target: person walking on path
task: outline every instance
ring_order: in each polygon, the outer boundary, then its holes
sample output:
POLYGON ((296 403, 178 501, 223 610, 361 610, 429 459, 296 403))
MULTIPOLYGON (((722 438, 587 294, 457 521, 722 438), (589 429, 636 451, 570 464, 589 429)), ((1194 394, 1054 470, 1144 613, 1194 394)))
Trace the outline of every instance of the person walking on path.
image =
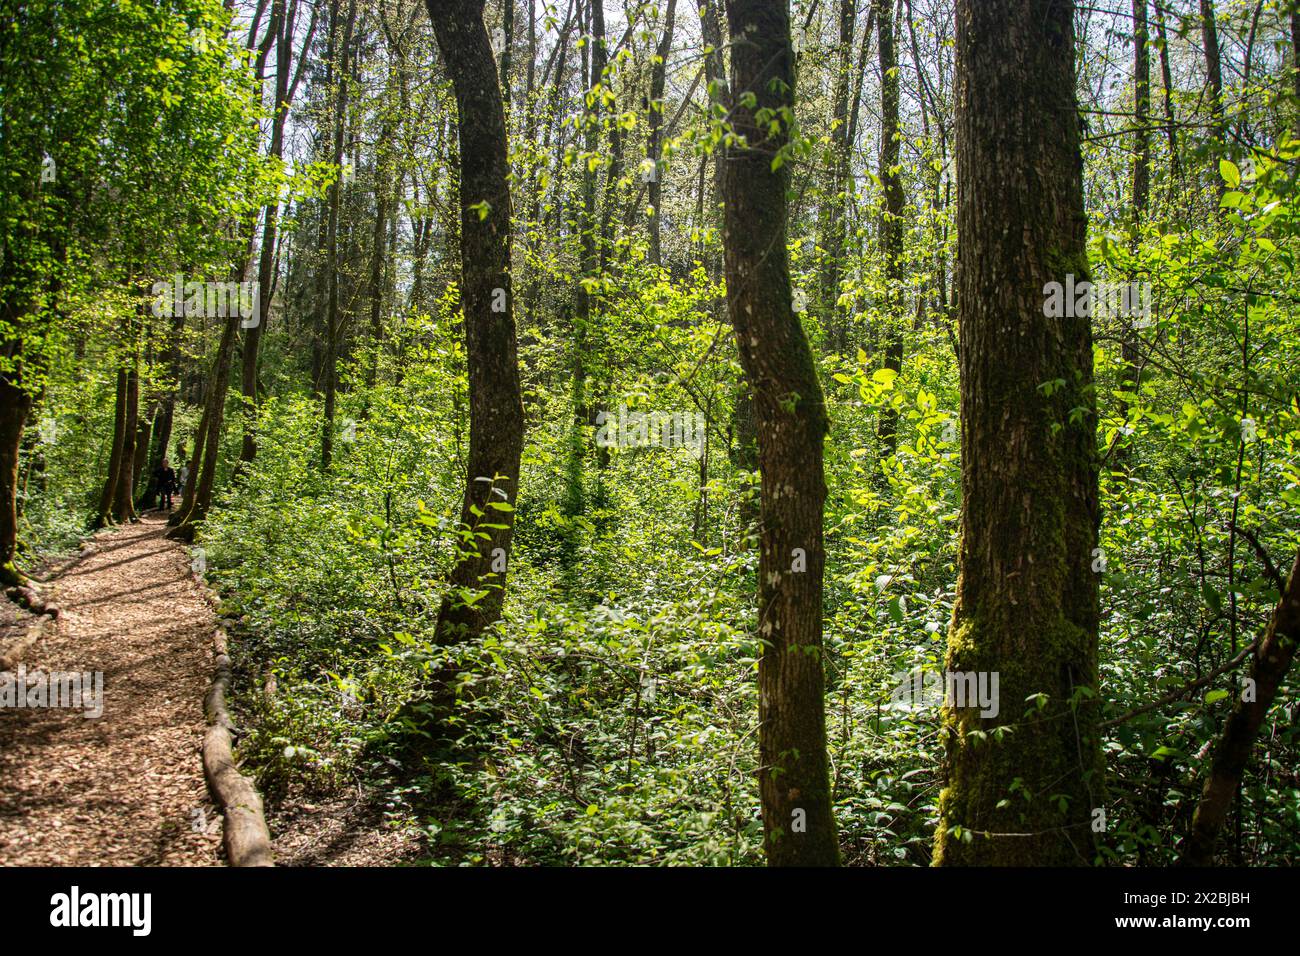
POLYGON ((158 497, 158 510, 171 510, 173 506, 173 495, 177 489, 177 478, 175 470, 171 468, 168 459, 164 458, 153 475, 158 497))

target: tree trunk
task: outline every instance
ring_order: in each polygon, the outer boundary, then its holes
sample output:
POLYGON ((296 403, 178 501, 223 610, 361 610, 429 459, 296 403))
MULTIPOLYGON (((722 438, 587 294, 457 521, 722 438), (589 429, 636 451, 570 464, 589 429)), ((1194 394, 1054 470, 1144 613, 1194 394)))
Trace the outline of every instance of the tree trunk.
MULTIPOLYGON (((342 188, 342 172, 329 187, 325 266, 327 281, 326 342, 322 373, 324 389, 324 417, 321 436, 321 471, 329 471, 332 461, 334 423, 336 407, 340 327, 338 250, 338 227, 342 188)), ((336 167, 342 167, 344 155, 344 131, 346 123, 348 91, 347 64, 357 10, 356 0, 351 0, 341 43, 333 52, 340 65, 335 70, 332 161, 336 167)), ((334 0, 331 16, 331 37, 337 33, 338 2, 334 0)))
POLYGON ((1205 58, 1211 111, 1211 125, 1213 138, 1209 154, 1211 162, 1208 174, 1215 186, 1216 195, 1221 199, 1226 190, 1226 183, 1219 173, 1217 159, 1222 156, 1226 145, 1227 133, 1224 109, 1220 51, 1213 0, 1200 0, 1201 27, 1205 58))
POLYGON ((1200 0, 1201 25, 1211 109, 1215 127, 1216 138, 1222 143, 1225 138, 1223 111, 1223 88, 1220 51, 1213 0, 1200 0))
POLYGON ((194 445, 188 464, 188 469, 182 492, 180 508, 174 511, 168 520, 168 525, 180 525, 193 507, 198 481, 198 476, 201 470, 212 411, 211 392, 217 387, 215 380, 211 380, 203 401, 203 408, 198 426, 195 431, 194 445))
MULTIPOLYGON (((924 140, 930 145, 937 141, 939 152, 937 164, 926 164, 923 175, 933 212, 938 214, 946 211, 942 171, 947 166, 948 156, 947 140, 936 97, 928 81, 917 41, 914 16, 910 0, 905 0, 906 20, 918 88, 922 93, 919 112, 922 122, 924 140), (935 139, 931 137, 931 111, 934 115, 935 139)), ((935 270, 933 309, 943 326, 949 326, 947 286, 946 226, 939 226, 934 244, 935 270)), ((918 296, 918 321, 925 313, 924 296, 918 296)))
MULTIPOLYGON (((279 193, 265 206, 258 275, 259 289, 257 321, 245 329, 241 375, 241 392, 244 402, 244 430, 240 456, 240 462, 251 462, 256 456, 256 420, 258 401, 258 363, 261 339, 267 323, 275 284, 279 205, 279 193)), ((288 11, 277 16, 277 56, 275 86, 275 111, 272 117, 271 139, 268 156, 279 162, 283 155, 284 128, 293 94, 289 91, 295 22, 298 5, 297 0, 289 0, 288 11)), ((276 0, 282 11, 286 0, 276 0)), ((303 58, 308 53, 304 45, 303 58)))
POLYGON ((456 96, 459 134, 461 294, 470 390, 470 449, 461 516, 463 540, 439 614, 436 637, 442 643, 473 639, 502 615, 522 449, 524 420, 518 368, 510 270, 511 202, 504 109, 488 35, 482 20, 483 0, 428 0, 428 11, 456 96))
POLYGON ((177 525, 167 536, 184 541, 192 541, 198 525, 205 517, 210 506, 215 482, 215 471, 220 452, 220 443, 234 342, 240 321, 237 313, 227 317, 215 360, 206 405, 197 434, 183 501, 177 518, 173 519, 177 525))
MULTIPOLYGON (((26 578, 17 568, 19 503, 19 459, 24 429, 38 394, 42 393, 44 374, 48 365, 49 318, 60 318, 62 311, 59 292, 61 270, 66 267, 65 240, 57 229, 43 242, 40 227, 45 218, 38 192, 41 186, 31 167, 5 169, 8 181, 4 189, 7 242, 0 243, 0 584, 26 585, 26 578), (41 315, 38 288, 48 283, 50 312, 41 315)), ((23 155, 21 146, 5 142, 6 156, 23 155)), ((12 121, 6 120, 6 135, 18 129, 12 121)), ((32 142, 20 136, 16 142, 32 142)))
POLYGON ((853 59, 853 44, 856 22, 856 0, 841 0, 839 11, 839 38, 834 86, 831 144, 830 196, 824 205, 822 235, 823 258, 820 293, 822 320, 830 341, 837 350, 846 349, 848 341, 847 329, 841 319, 838 304, 841 266, 846 228, 847 191, 851 189, 850 168, 850 152, 852 145, 848 138, 849 96, 853 59))
MULTIPOLYGON (((701 25, 701 35, 706 48, 704 65, 710 109, 715 118, 724 117, 730 106, 730 95, 723 55, 723 43, 718 15, 718 0, 697 0, 701 25)), ((724 191, 724 170, 722 150, 716 148, 713 158, 714 203, 720 202, 724 191)), ((714 261, 714 273, 718 268, 715 256, 714 261)))
POLYGON ((1290 16, 1290 29, 1292 45, 1292 60, 1294 93, 1296 100, 1295 107, 1296 117, 1293 128, 1293 134, 1295 138, 1300 139, 1300 2, 1293 5, 1290 16))
MULTIPOLYGON (((562 503, 567 518, 582 514, 586 508, 584 471, 585 467, 584 428, 595 423, 596 413, 590 405, 587 365, 597 300, 584 282, 579 281, 575 286, 570 368, 573 415, 566 468, 566 490, 562 503)), ((586 76, 588 95, 583 131, 585 150, 594 154, 600 146, 602 99, 595 91, 603 82, 603 73, 607 63, 603 9, 603 0, 590 0, 591 42, 582 50, 589 69, 586 76)), ((598 220, 596 170, 583 163, 582 206, 579 214, 581 278, 595 281, 600 275, 601 256, 597 245, 601 227, 598 220)), ((575 553, 575 536, 580 526, 573 522, 567 529, 563 548, 566 567, 575 553)))
POLYGON ((1177 130, 1173 104, 1173 84, 1166 32, 1165 13, 1163 4, 1157 0, 1154 5, 1156 17, 1156 27, 1161 70, 1166 139, 1168 143, 1171 180, 1176 189, 1180 176, 1180 165, 1177 130))
POLYGON ((119 522, 127 522, 137 520, 134 509, 133 480, 135 466, 138 430, 138 372, 134 364, 127 370, 125 412, 123 427, 123 442, 113 496, 112 511, 114 519, 119 522))
POLYGON ((746 143, 729 148, 725 164, 725 261, 728 304, 743 367, 753 389, 762 487, 759 604, 759 636, 763 644, 759 666, 761 798, 767 859, 770 865, 837 865, 839 853, 829 785, 825 730, 822 644, 823 509, 826 492, 823 467, 823 439, 829 425, 810 347, 793 307, 786 245, 788 166, 772 161, 788 143, 788 119, 794 105, 792 57, 787 6, 783 0, 734 0, 728 6, 735 99, 732 122, 746 143), (756 112, 778 117, 787 112, 775 131, 756 120, 756 112))
MULTIPOLYGON (((881 79, 882 126, 878 173, 883 193, 883 205, 879 228, 880 245, 885 267, 885 321, 887 325, 884 368, 901 372, 903 353, 902 309, 903 303, 903 196, 899 158, 901 133, 899 119, 900 86, 893 0, 875 0, 881 79)), ((892 407, 884 407, 879 414, 878 435, 881 440, 881 460, 893 455, 896 450, 898 417, 892 407)))
POLYGON ((112 441, 107 475, 100 499, 99 509, 93 526, 98 529, 112 522, 119 475, 124 456, 127 407, 128 375, 126 367, 121 365, 117 372, 115 394, 115 410, 112 441))
POLYGON ((395 197, 389 158, 391 154, 387 141, 392 134, 385 122, 376 148, 379 154, 376 160, 376 214, 372 237, 372 258, 368 285, 369 307, 370 344, 372 351, 366 373, 366 387, 373 387, 377 380, 384 337, 383 308, 387 293, 387 284, 385 280, 387 247, 386 243, 390 214, 391 202, 395 197))
POLYGON ((950 693, 943 712, 947 754, 934 861, 938 865, 1067 865, 1093 862, 1093 809, 1102 807, 1103 768, 1097 713, 1098 580, 1092 571, 1099 519, 1092 338, 1088 319, 1045 317, 1045 283, 1088 278, 1079 119, 1075 95, 1073 3, 1069 0, 957 0, 957 131, 962 483, 960 570, 946 665, 949 674, 986 675, 987 699, 950 693))
POLYGON ((156 414, 155 409, 146 414, 139 417, 135 431, 134 464, 132 475, 132 485, 133 501, 142 501, 142 479, 145 475, 145 469, 148 462, 153 424, 156 414))
POLYGON ((1135 222, 1140 224, 1148 203, 1151 154, 1150 131, 1150 65, 1148 39, 1147 0, 1133 0, 1132 6, 1134 25, 1134 86, 1135 108, 1134 159, 1132 174, 1132 198, 1135 222))
MULTIPOLYGON (((613 120, 608 126, 608 167, 605 178, 597 246, 596 275, 603 278, 609 274, 608 269, 611 253, 617 249, 615 241, 615 215, 618 186, 623 174, 625 141, 621 123, 613 120)), ((587 350, 592 360, 591 365, 601 373, 597 384, 588 388, 588 394, 601 393, 605 404, 609 404, 611 381, 608 363, 601 361, 606 352, 607 333, 601 320, 604 302, 602 298, 596 298, 596 317, 588 326, 587 350)), ((596 496, 597 500, 604 502, 603 473, 609 463, 608 448, 602 447, 597 450, 596 463, 598 468, 596 496)), ((592 8, 595 18, 594 27, 602 38, 606 36, 602 3, 594 3, 592 8)), ((600 57, 593 56, 593 66, 599 62, 601 73, 594 74, 599 78, 608 61, 607 38, 598 43, 600 57)), ((588 424, 595 425, 596 412, 594 408, 588 408, 588 424)))
POLYGON ((509 76, 512 64, 514 8, 515 0, 502 0, 502 46, 500 58, 500 88, 503 92, 503 110, 508 113, 510 104, 510 91, 509 76))
POLYGON ((660 154, 664 104, 663 100, 665 84, 667 60, 670 54, 674 28, 676 0, 668 0, 663 31, 652 66, 648 112, 648 123, 647 162, 655 165, 650 171, 648 187, 649 199, 652 210, 649 222, 649 262, 656 266, 662 265, 661 237, 661 217, 662 199, 660 154))
MULTIPOLYGON (((1150 66, 1148 44, 1147 0, 1133 0, 1134 42, 1134 103, 1135 121, 1132 178, 1132 245, 1135 250, 1139 241, 1139 232, 1146 218, 1149 196, 1151 141, 1149 125, 1150 101, 1150 66)), ((1135 394, 1140 386, 1141 358, 1136 330, 1131 318, 1126 322, 1121 349, 1122 366, 1121 379, 1123 391, 1135 394)), ((1124 442, 1117 449, 1118 464, 1127 465, 1128 443, 1124 442)), ((1119 401, 1121 415, 1127 419, 1129 403, 1122 397, 1119 401)), ((1137 277, 1130 276, 1130 281, 1137 281, 1137 277)))
POLYGON ((180 338, 184 328, 185 317, 182 310, 176 309, 173 314, 167 356, 170 380, 167 384, 159 405, 152 432, 152 449, 147 465, 145 476, 147 483, 152 481, 152 476, 167 456, 173 429, 176 399, 181 377, 180 338))
POLYGON ((16 339, 4 345, 5 358, 13 362, 14 371, 0 373, 0 584, 9 585, 25 584, 25 580, 16 565, 18 512, 17 499, 19 450, 26 421, 32 407, 32 395, 23 385, 21 377, 21 339, 16 339))

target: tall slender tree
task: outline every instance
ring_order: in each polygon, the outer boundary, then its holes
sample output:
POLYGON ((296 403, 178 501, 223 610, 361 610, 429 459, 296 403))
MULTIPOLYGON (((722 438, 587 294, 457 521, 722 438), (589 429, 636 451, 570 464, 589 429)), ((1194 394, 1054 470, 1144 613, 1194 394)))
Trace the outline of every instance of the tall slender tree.
POLYGON ((1176 189, 1180 176, 1179 141, 1173 103, 1173 83, 1166 28, 1165 11, 1163 4, 1158 0, 1154 4, 1156 33, 1162 81, 1162 94, 1165 132, 1168 145, 1171 179, 1176 189))
MULTIPOLYGON (((823 249, 820 298, 823 321, 836 348, 844 348, 847 343, 847 330, 837 307, 847 223, 847 195, 853 186, 850 179, 849 98, 853 68, 853 44, 856 25, 856 0, 841 0, 839 7, 839 37, 836 52, 832 107, 830 196, 824 206, 820 227, 823 249)), ((869 43, 869 37, 864 37, 864 44, 869 43)))
POLYGON ((650 204, 652 212, 649 218, 649 261, 656 265, 662 265, 661 236, 662 186, 661 181, 661 149, 666 71, 674 33, 676 0, 668 0, 663 31, 652 62, 648 115, 647 163, 651 164, 648 187, 650 204))
POLYGON ((1293 129, 1293 136, 1300 139, 1300 3, 1293 0, 1289 18, 1292 49, 1293 90, 1296 101, 1294 105, 1295 117, 1293 129))
MULTIPOLYGON (((899 160, 901 131, 899 115, 900 105, 900 85, 893 0, 876 0, 875 16, 878 33, 882 124, 878 173, 883 192, 879 231, 880 248, 884 258, 886 319, 887 325, 884 367, 897 373, 901 370, 903 354, 902 310, 903 300, 903 214, 904 200, 899 160)), ((882 456, 892 455, 897 445, 897 414, 891 406, 881 410, 878 433, 882 441, 882 456)))
MULTIPOLYGON (((1146 219, 1150 188, 1151 138, 1149 124, 1150 102, 1150 64, 1148 44, 1149 38, 1147 0, 1133 0, 1134 48, 1134 141, 1131 183, 1132 218, 1132 244, 1136 247, 1140 230, 1146 219)), ((1134 393, 1140 388, 1141 369, 1137 331, 1129 321, 1125 328, 1121 349, 1123 364, 1122 379, 1125 392, 1134 393)), ((1127 416, 1128 402, 1120 400, 1121 413, 1127 416)), ((1127 447, 1119 446, 1120 461, 1127 457, 1127 447)))
POLYGON ((1216 139, 1221 146, 1226 136, 1224 111, 1221 55, 1216 16, 1213 0, 1200 0, 1200 15, 1202 38, 1205 59, 1208 94, 1216 139))
POLYGON ((744 370, 753 390, 761 479, 761 527, 759 581, 760 788, 767 858, 770 865, 837 865, 838 841, 832 811, 825 733, 822 621, 824 471, 823 442, 829 424, 811 350, 793 306, 786 242, 788 171, 784 161, 795 102, 788 8, 785 0, 733 0, 728 5, 735 105, 732 115, 733 131, 744 139, 727 150, 724 179, 725 265, 728 306, 744 370))
MULTIPOLYGON (((258 271, 259 309, 256 322, 248 323, 244 333, 241 375, 241 391, 245 406, 244 429, 240 455, 241 462, 251 461, 256 455, 255 431, 259 381, 258 366, 261 339, 266 327, 275 287, 277 242, 279 227, 280 197, 278 190, 267 203, 264 210, 258 271)), ((292 74, 293 49, 299 4, 298 0, 275 0, 268 36, 274 34, 276 55, 270 139, 267 156, 278 162, 282 160, 284 149, 284 132, 288 114, 316 28, 317 18, 315 5, 303 43, 296 75, 292 74)))
MULTIPOLYGON (((338 364, 343 317, 340 306, 340 278, 338 243, 339 223, 343 184, 341 172, 329 188, 327 207, 325 239, 326 302, 325 323, 325 353, 322 374, 324 390, 324 417, 322 425, 321 452, 321 469, 328 471, 332 463, 338 379, 338 364)), ((338 169, 343 169, 349 88, 349 56, 358 10, 357 0, 350 1, 340 40, 338 39, 339 0, 331 3, 331 66, 335 79, 331 89, 333 113, 331 161, 338 169)))
POLYGON ((456 96, 459 135, 461 299, 469 376, 470 442, 466 483, 461 512, 462 543, 439 614, 436 639, 444 643, 471 638, 501 617, 523 442, 524 420, 518 367, 510 266, 512 213, 503 100, 488 34, 483 22, 483 0, 427 0, 428 11, 456 96))

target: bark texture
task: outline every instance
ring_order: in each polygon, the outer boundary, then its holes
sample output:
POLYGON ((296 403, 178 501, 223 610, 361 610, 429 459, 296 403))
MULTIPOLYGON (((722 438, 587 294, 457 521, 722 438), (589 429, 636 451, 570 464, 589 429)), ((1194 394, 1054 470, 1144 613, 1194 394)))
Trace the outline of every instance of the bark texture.
POLYGON ((32 407, 32 397, 21 381, 21 341, 14 341, 5 345, 5 358, 18 365, 14 372, 0 373, 0 584, 17 586, 26 582, 16 564, 18 515, 17 508, 17 493, 19 474, 19 453, 25 424, 32 407))
POLYGON ((946 771, 934 860, 939 865, 1064 865, 1092 863, 1092 810, 1102 807, 1102 766, 1097 711, 1098 580, 1092 569, 1099 517, 1092 337, 1088 319, 1044 317, 1044 284, 1087 277, 1079 120, 1075 96, 1073 4, 1070 0, 959 0, 957 7, 957 122, 962 481, 960 572, 946 664, 947 671, 998 673, 998 713, 981 717, 981 707, 945 705, 946 771))
POLYGON ((523 440, 523 411, 518 367, 510 269, 512 201, 508 183, 507 137, 502 97, 488 35, 482 20, 483 0, 428 0, 428 12, 456 94, 459 130, 461 295, 466 340, 470 399, 470 443, 465 493, 462 501, 460 554, 450 576, 449 589, 438 614, 437 639, 445 643, 472 638, 498 619, 502 611, 523 440))
POLYGON ((786 244, 788 171, 772 162, 786 144, 795 101, 787 4, 781 0, 732 0, 728 10, 736 104, 731 119, 746 145, 730 147, 725 158, 725 264, 728 304, 745 373, 753 389, 761 478, 759 636, 763 644, 759 666, 760 712, 760 787, 767 859, 770 865, 837 865, 838 841, 832 812, 825 733, 822 643, 823 516, 824 499, 823 440, 828 427, 823 397, 810 348, 793 306, 786 244), (769 119, 780 119, 776 132, 769 127, 769 119))

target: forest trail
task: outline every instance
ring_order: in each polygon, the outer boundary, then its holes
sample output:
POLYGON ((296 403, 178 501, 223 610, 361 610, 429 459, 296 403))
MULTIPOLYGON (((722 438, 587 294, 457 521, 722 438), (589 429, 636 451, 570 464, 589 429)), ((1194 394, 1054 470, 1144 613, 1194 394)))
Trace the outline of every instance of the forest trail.
POLYGON ((91 551, 47 589, 62 615, 22 661, 29 676, 36 672, 102 672, 102 716, 87 719, 86 708, 0 708, 0 865, 220 865, 220 825, 206 787, 199 751, 205 724, 202 701, 212 674, 211 640, 216 620, 189 572, 189 558, 184 548, 165 539, 164 516, 151 512, 139 523, 106 530, 88 541, 91 551))

